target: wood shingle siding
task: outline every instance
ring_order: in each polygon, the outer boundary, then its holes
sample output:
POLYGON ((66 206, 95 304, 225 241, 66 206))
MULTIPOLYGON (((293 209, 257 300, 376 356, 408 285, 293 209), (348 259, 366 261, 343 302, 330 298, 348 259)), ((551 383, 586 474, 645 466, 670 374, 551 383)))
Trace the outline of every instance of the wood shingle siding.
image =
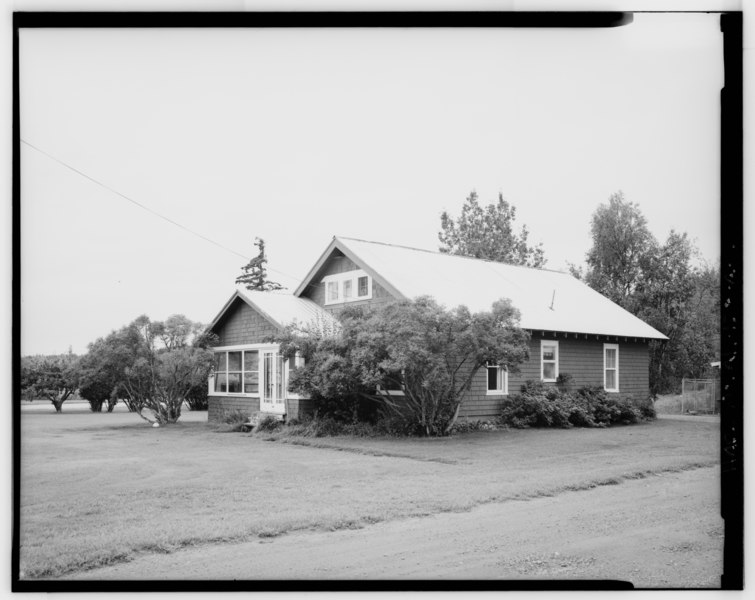
POLYGON ((344 273, 350 271, 360 270, 361 268, 348 258, 344 256, 332 256, 326 261, 316 277, 302 294, 302 296, 311 299, 325 310, 337 316, 346 306, 362 306, 372 308, 386 303, 393 299, 392 295, 373 279, 372 284, 372 298, 341 303, 325 305, 325 287, 322 283, 322 279, 329 275, 344 273))
POLYGON ((225 415, 238 411, 242 412, 248 417, 260 410, 260 403, 259 398, 254 398, 242 396, 218 396, 208 395, 208 422, 222 422, 225 415))
MULTIPOLYGON (((554 336, 544 336, 539 332, 532 334, 529 344, 530 359, 520 365, 520 373, 509 373, 508 396, 487 394, 487 373, 485 368, 480 369, 476 375, 460 409, 459 418, 473 420, 495 419, 499 415, 504 399, 520 392, 523 384, 528 380, 540 381, 541 375, 541 340, 551 340, 558 341, 559 351, 559 373, 569 373, 572 377, 572 392, 585 385, 592 385, 603 387, 603 351, 605 343, 619 344, 619 391, 607 393, 623 397, 631 396, 637 399, 646 399, 649 395, 649 355, 647 343, 609 339, 602 335, 599 340, 593 335, 585 339, 583 335, 575 338, 574 334, 554 336)), ((555 382, 545 384, 555 386, 555 382)))
POLYGON ((236 305, 229 310, 225 319, 216 325, 215 332, 221 338, 217 346, 226 346, 246 344, 262 343, 279 332, 278 328, 241 300, 237 300, 236 305))

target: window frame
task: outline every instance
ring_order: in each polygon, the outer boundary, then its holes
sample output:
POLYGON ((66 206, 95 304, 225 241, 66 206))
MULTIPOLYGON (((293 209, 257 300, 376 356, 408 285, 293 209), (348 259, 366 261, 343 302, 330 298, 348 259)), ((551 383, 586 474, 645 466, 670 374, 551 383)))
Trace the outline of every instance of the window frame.
MULTIPOLYGON (((208 395, 213 396, 225 396, 257 398, 262 398, 261 381, 262 381, 261 364, 263 352, 273 350, 277 353, 279 346, 275 344, 247 344, 243 345, 220 346, 212 348, 214 354, 218 354, 222 352, 226 354, 226 369, 224 372, 226 375, 226 388, 228 388, 228 352, 240 352, 242 361, 241 366, 241 392, 215 391, 217 376, 214 365, 211 375, 208 379, 208 395), (244 377, 245 373, 255 371, 245 369, 245 352, 253 351, 257 352, 258 391, 255 393, 248 393, 244 392, 244 377)), ((232 373, 237 373, 240 371, 229 371, 232 373)), ((287 361, 283 361, 287 368, 287 361)))
POLYGON ((504 365, 500 365, 488 363, 486 365, 486 389, 487 387, 486 395, 508 395, 508 368, 504 365), (496 381, 499 387, 493 390, 489 388, 490 379, 489 370, 494 368, 497 369, 496 381))
POLYGON ((373 278, 362 269, 358 269, 339 273, 331 274, 323 277, 321 283, 324 287, 324 306, 333 305, 368 300, 373 298, 373 278), (367 277, 367 295, 359 296, 359 278, 367 277), (334 283, 336 286, 336 298, 332 300, 328 292, 334 283), (344 285, 349 281, 350 291, 350 296, 347 298, 344 293, 344 285))
POLYGON ((547 340, 541 339, 541 374, 540 372, 541 381, 548 383, 554 383, 557 381, 559 374, 559 367, 560 357, 559 344, 557 340, 547 340), (553 360, 544 360, 544 346, 555 346, 555 356, 553 360), (545 362, 554 364, 554 377, 546 379, 544 373, 545 362))
POLYGON ((619 357, 620 355, 619 344, 615 343, 603 343, 603 387, 606 392, 617 393, 620 391, 619 378, 619 357), (606 356, 607 358, 607 350, 615 350, 615 366, 609 370, 615 371, 615 388, 608 389, 607 384, 607 372, 608 370, 606 356))

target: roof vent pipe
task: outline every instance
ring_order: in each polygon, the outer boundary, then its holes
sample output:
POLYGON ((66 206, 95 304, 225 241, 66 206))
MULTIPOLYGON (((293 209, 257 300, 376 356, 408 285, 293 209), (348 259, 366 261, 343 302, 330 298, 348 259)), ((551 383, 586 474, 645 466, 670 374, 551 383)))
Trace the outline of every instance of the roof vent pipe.
POLYGON ((551 309, 549 310, 554 310, 554 306, 555 296, 556 291, 554 288, 553 292, 551 304, 549 308, 551 309))

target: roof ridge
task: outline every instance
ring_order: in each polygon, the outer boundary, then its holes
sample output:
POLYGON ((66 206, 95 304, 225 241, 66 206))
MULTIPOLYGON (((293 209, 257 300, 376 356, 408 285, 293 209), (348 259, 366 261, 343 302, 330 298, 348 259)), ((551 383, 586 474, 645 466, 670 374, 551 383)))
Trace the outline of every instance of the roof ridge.
POLYGON ((244 293, 261 293, 273 295, 287 296, 291 296, 295 295, 291 292, 282 290, 253 290, 237 287, 236 289, 244 293))
POLYGON ((335 239, 344 240, 348 240, 386 246, 411 250, 433 254, 460 258, 514 267, 540 271, 546 271, 571 276, 570 274, 560 270, 541 267, 532 267, 524 265, 520 265, 465 255, 448 253, 449 252, 436 251, 397 244, 367 240, 343 236, 334 236, 335 239))

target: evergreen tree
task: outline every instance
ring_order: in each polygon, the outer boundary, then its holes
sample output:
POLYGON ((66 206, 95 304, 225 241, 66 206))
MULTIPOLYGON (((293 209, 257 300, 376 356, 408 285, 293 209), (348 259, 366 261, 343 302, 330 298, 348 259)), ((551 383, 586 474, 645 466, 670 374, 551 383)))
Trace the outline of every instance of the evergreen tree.
POLYGON ((267 259, 265 255, 265 244, 263 239, 259 238, 255 238, 254 244, 259 250, 259 254, 255 257, 251 259, 249 263, 242 267, 242 274, 236 280, 236 284, 243 284, 248 290, 271 291, 285 289, 281 284, 268 280, 266 267, 267 259))

